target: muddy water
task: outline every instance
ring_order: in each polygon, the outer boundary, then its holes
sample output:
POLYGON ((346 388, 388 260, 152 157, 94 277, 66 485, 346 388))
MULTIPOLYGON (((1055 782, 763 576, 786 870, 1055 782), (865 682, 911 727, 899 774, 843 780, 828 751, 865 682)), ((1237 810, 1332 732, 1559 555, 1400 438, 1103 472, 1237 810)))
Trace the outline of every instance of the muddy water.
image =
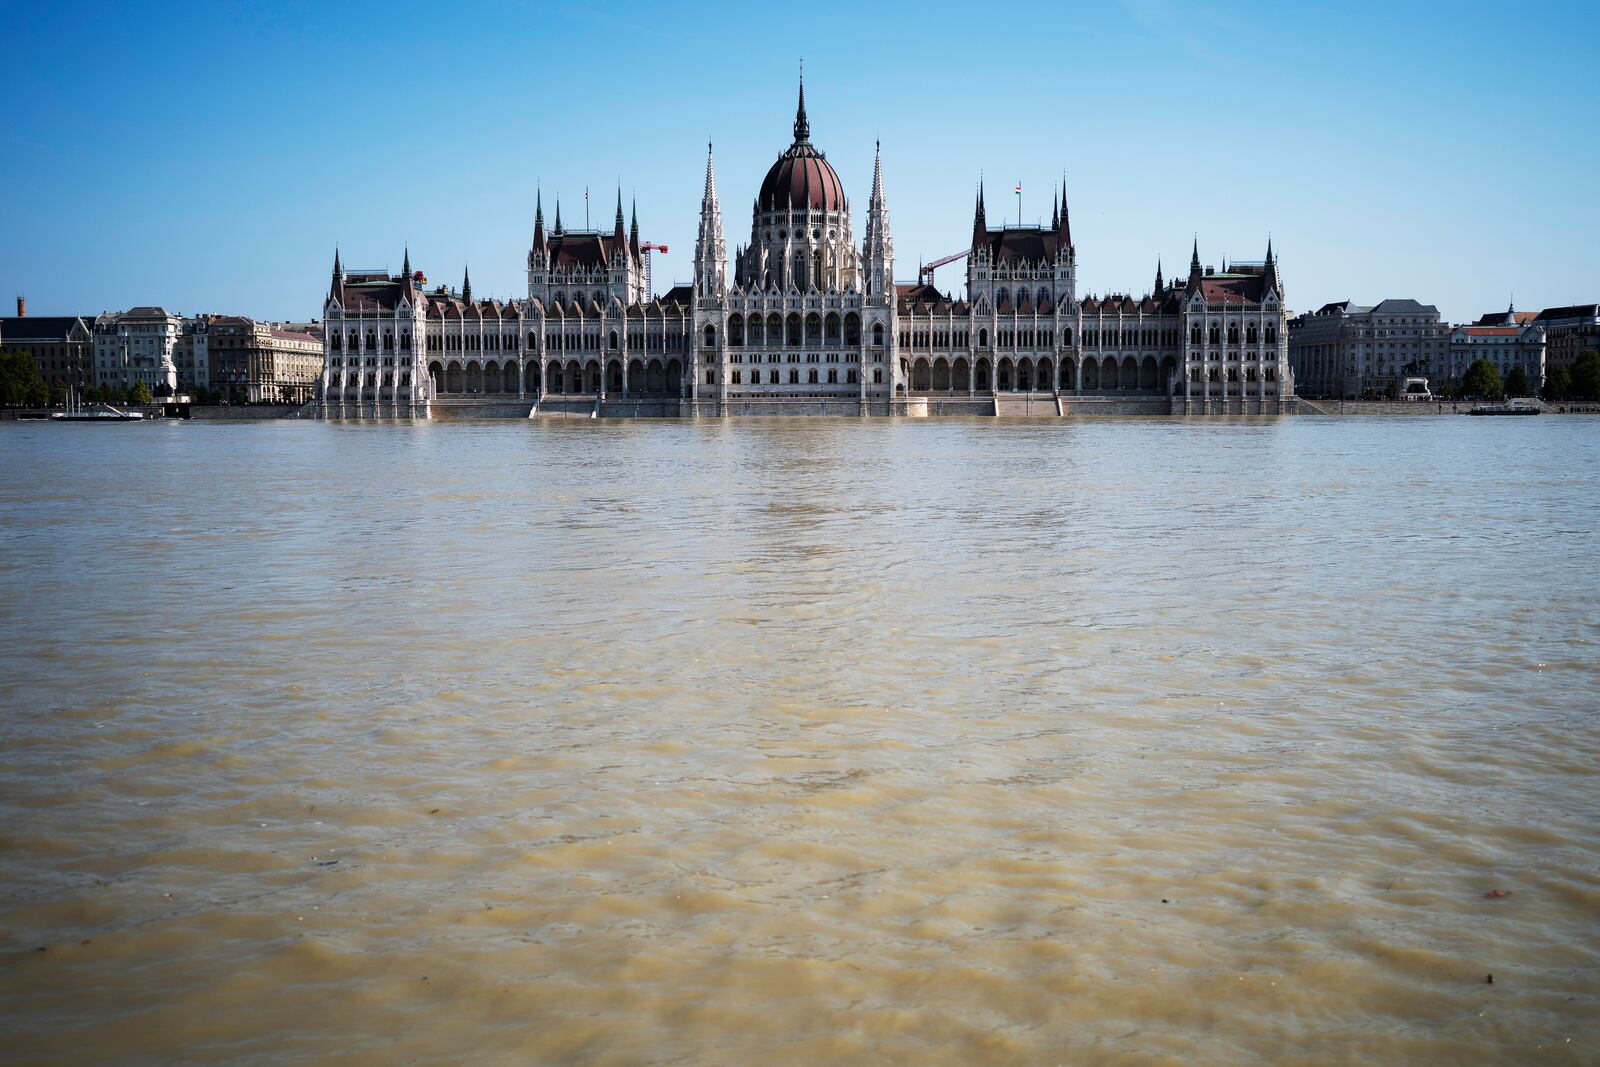
POLYGON ((1600 577, 1600 420, 1519 420, 1036 423, 851 421, 381 426, 280 425, 0 426, 0 1046, 8 1063, 1115 1064, 1594 1063, 1600 1056, 1600 577))

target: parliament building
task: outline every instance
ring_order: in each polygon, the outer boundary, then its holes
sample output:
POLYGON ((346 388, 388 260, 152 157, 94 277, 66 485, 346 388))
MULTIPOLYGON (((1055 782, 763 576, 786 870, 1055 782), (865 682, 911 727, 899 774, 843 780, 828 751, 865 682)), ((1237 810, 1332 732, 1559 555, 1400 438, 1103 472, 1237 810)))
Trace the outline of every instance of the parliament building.
POLYGON ((863 231, 858 242, 843 182, 812 139, 802 83, 789 145, 773 163, 753 201, 749 242, 727 251, 713 155, 708 145, 691 282, 654 295, 635 211, 626 219, 620 194, 611 231, 564 228, 558 205, 549 228, 537 193, 525 299, 476 299, 467 275, 458 289, 429 285, 406 254, 400 275, 344 270, 337 252, 324 312, 326 326, 319 410, 327 418, 410 418, 444 414, 706 416, 769 414, 897 415, 1276 414, 1294 410, 1282 282, 1269 240, 1263 261, 1203 268, 1196 241, 1186 276, 1165 280, 1159 267, 1148 293, 1080 297, 1065 184, 1047 226, 989 226, 981 186, 974 201, 965 293, 957 300, 923 281, 897 284, 881 150, 876 154, 863 231))

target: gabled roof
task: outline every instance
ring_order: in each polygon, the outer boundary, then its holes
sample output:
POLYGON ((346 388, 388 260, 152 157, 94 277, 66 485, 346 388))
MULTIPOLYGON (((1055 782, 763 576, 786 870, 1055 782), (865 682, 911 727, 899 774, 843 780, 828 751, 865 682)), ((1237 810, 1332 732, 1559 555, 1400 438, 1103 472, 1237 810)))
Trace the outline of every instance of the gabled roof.
POLYGON ((1424 305, 1413 299, 1385 299, 1372 308, 1373 314, 1438 314, 1438 309, 1432 305, 1424 305))
POLYGON ((1199 285, 1201 294, 1206 303, 1214 305, 1260 303, 1266 298, 1268 288, 1265 277, 1259 274, 1237 275, 1230 274, 1220 275, 1202 276, 1199 285))
POLYGON ((1585 304, 1579 305, 1547 308, 1538 313, 1534 321, 1540 322, 1568 319, 1593 318, 1600 318, 1600 304, 1585 304))
POLYGON ((0 317, 0 336, 8 343, 14 341, 38 341, 65 342, 76 324, 81 324, 84 330, 92 332, 92 318, 80 316, 0 317))
POLYGON ((1039 228, 1006 228, 984 231, 991 259, 995 262, 1053 262, 1060 246, 1058 233, 1039 228))

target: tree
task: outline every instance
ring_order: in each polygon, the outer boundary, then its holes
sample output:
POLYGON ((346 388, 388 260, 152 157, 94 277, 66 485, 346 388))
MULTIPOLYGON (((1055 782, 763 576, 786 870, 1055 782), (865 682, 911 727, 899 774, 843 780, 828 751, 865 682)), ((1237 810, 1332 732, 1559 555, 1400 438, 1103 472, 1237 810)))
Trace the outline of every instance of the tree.
POLYGON ((1586 351, 1578 356, 1571 367, 1572 398, 1580 400, 1593 400, 1600 399, 1600 352, 1586 351))
POLYGON ((21 350, 0 351, 0 406, 41 405, 48 400, 48 389, 40 375, 31 356, 21 350), (38 399, 41 393, 45 394, 43 400, 38 399))
POLYGON ((147 384, 141 380, 135 383, 129 391, 128 403, 135 405, 149 405, 152 401, 152 394, 147 384))
POLYGON ((67 388, 59 382, 50 386, 49 393, 49 405, 52 407, 64 407, 67 400, 67 388))
POLYGON ((1502 396, 1504 388, 1498 371, 1486 360, 1478 359, 1471 364, 1462 379, 1463 392, 1468 396, 1487 399, 1497 399, 1502 396))
POLYGON ((1531 392, 1530 384, 1527 375, 1520 365, 1513 368, 1511 372, 1506 376, 1504 387, 1505 393, 1508 397, 1517 398, 1528 396, 1531 392))
POLYGON ((1554 369, 1547 374, 1543 394, 1545 399, 1553 401, 1563 401, 1569 398, 1572 392, 1572 376, 1569 368, 1562 366, 1554 369))
POLYGON ((198 385, 192 391, 191 397, 193 403, 197 405, 210 405, 212 402, 210 391, 204 385, 198 385))

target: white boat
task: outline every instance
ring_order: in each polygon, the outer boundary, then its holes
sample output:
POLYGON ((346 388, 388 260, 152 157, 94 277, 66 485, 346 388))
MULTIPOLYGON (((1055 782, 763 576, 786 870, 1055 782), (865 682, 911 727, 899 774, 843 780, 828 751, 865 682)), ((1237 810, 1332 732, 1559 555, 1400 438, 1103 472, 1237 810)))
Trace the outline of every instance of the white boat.
POLYGON ((142 421, 145 417, 143 413, 123 411, 108 404, 102 403, 82 407, 73 402, 74 398, 69 398, 69 405, 67 411, 51 413, 51 421, 78 422, 103 422, 142 421))

